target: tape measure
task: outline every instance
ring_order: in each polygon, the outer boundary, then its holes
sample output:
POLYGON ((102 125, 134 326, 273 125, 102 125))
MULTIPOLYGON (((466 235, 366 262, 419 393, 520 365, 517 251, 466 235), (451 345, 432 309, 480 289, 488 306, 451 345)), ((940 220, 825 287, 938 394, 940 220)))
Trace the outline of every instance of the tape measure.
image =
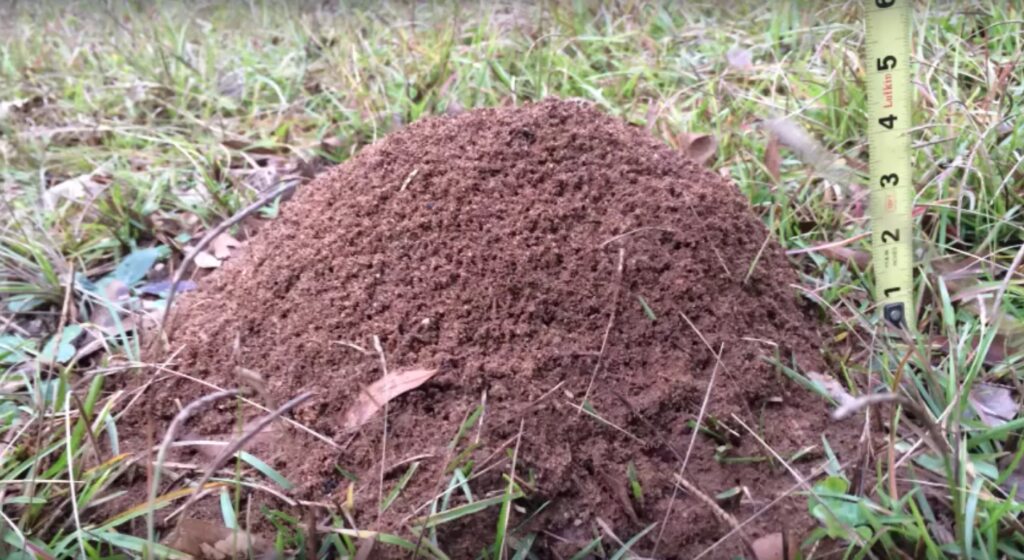
POLYGON ((868 92, 868 135, 870 154, 870 210, 872 233, 872 259, 875 275, 875 297, 885 319, 889 324, 897 327, 914 326, 913 279, 913 225, 912 214, 914 193, 911 158, 912 97, 910 63, 910 36, 913 0, 866 0, 866 57, 865 66, 868 92))

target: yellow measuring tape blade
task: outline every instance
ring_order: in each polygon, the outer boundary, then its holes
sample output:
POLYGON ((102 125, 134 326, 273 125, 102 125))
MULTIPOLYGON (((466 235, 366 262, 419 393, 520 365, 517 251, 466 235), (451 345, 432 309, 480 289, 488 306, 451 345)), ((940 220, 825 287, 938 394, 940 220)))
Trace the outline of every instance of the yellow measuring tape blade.
POLYGON ((875 298, 887 322, 895 326, 914 325, 913 282, 913 221, 912 214, 914 193, 911 156, 912 97, 910 63, 910 37, 912 10, 912 0, 866 0, 866 51, 865 68, 868 92, 868 136, 870 152, 870 205, 873 264, 875 275, 875 298))

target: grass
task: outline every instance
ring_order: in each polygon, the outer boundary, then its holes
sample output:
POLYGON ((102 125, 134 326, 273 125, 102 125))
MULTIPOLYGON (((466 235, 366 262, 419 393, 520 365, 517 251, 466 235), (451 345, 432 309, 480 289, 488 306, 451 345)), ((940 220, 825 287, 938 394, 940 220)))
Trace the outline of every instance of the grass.
MULTIPOLYGON (((686 6, 646 2, 468 5, 370 4, 337 9, 313 2, 209 4, 187 9, 179 3, 68 5, 54 1, 0 6, 0 214, 0 417, 2 423, 0 548, 5 558, 103 557, 161 552, 125 530, 130 519, 146 514, 146 505, 98 520, 98 509, 120 492, 115 481, 138 462, 121 450, 116 413, 129 396, 109 388, 108 377, 128 374, 139 362, 138 345, 126 311, 159 311, 151 270, 172 268, 190 242, 281 181, 306 177, 322 165, 339 162, 406 121, 465 108, 524 102, 548 96, 583 97, 677 145, 683 133, 711 133, 719 141, 714 166, 734 181, 801 270, 799 290, 817 304, 834 342, 827 355, 836 378, 854 395, 895 391, 907 406, 877 405, 874 413, 895 428, 886 448, 862 469, 836 464, 809 496, 808 509, 822 524, 802 545, 809 556, 822 539, 839 539, 850 557, 1021 558, 1024 542, 1017 491, 1024 419, 1018 415, 1024 346, 1024 216, 1024 127, 1020 122, 1024 11, 1018 2, 986 2, 963 9, 949 3, 917 2, 914 32, 917 326, 912 339, 885 337, 875 328, 862 173, 867 159, 859 2, 781 2, 686 6), (1010 404, 983 396, 984 383, 1009 388, 1010 404), (859 493, 851 480, 877 480, 859 493), (992 422, 992 406, 1008 413, 992 422)), ((494 494, 471 494, 462 468, 456 468, 443 505, 426 518, 426 526, 497 508, 505 516, 497 534, 513 558, 528 558, 535 535, 517 534, 507 518, 514 478, 494 494)), ((288 477, 250 455, 213 484, 275 486, 288 477)), ((361 532, 338 516, 320 553, 355 554, 361 532)), ((305 555, 301 523, 279 513, 279 548, 305 555)), ((629 553, 604 534, 576 556, 626 557, 629 553)), ((380 542, 443 558, 443 542, 420 545, 395 535, 377 535, 380 542)), ((182 488, 157 497, 157 506, 173 507, 196 489, 182 488)))

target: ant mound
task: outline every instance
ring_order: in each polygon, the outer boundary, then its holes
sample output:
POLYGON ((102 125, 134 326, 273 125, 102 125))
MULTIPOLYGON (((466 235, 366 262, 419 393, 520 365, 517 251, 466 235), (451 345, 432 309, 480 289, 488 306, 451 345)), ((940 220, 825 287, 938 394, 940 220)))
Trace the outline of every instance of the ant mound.
MULTIPOLYGON (((747 555, 751 540, 787 529, 794 537, 813 524, 794 476, 812 477, 827 458, 823 438, 841 455, 853 448, 852 430, 830 422, 826 402, 800 388, 784 371, 824 369, 814 317, 791 287, 797 280, 784 255, 736 187, 644 133, 581 102, 547 101, 521 107, 486 109, 415 122, 320 176, 282 207, 281 217, 250 240, 246 250, 183 298, 170 320, 169 369, 186 374, 155 376, 143 405, 157 439, 182 407, 220 388, 246 388, 244 399, 222 399, 178 428, 178 440, 238 439, 272 411, 288 408, 244 447, 295 486, 288 490, 244 461, 245 497, 258 505, 244 510, 259 518, 260 505, 289 512, 304 532, 308 522, 399 536, 426 553, 439 548, 453 558, 469 558, 497 545, 526 546, 540 557, 570 557, 597 539, 608 554, 643 531, 632 551, 662 558, 691 558, 715 544, 710 559, 747 555), (284 404, 307 391, 311 396, 293 408, 284 404)), ((203 466, 216 454, 181 444, 170 456, 203 466)), ((373 557, 407 557, 409 552, 378 541, 373 557)))

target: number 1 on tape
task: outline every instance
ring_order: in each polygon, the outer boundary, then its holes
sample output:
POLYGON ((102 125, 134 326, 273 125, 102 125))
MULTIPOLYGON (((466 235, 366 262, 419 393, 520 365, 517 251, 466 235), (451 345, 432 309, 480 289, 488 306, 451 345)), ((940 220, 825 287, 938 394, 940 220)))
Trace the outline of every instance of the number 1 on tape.
POLYGON ((910 36, 912 9, 912 0, 867 0, 865 5, 866 25, 866 54, 865 67, 868 91, 868 136, 870 152, 870 211, 872 227, 872 252, 875 275, 875 298, 887 322, 896 327, 914 325, 913 282, 913 227, 912 210, 914 194, 911 159, 911 109, 910 36))

